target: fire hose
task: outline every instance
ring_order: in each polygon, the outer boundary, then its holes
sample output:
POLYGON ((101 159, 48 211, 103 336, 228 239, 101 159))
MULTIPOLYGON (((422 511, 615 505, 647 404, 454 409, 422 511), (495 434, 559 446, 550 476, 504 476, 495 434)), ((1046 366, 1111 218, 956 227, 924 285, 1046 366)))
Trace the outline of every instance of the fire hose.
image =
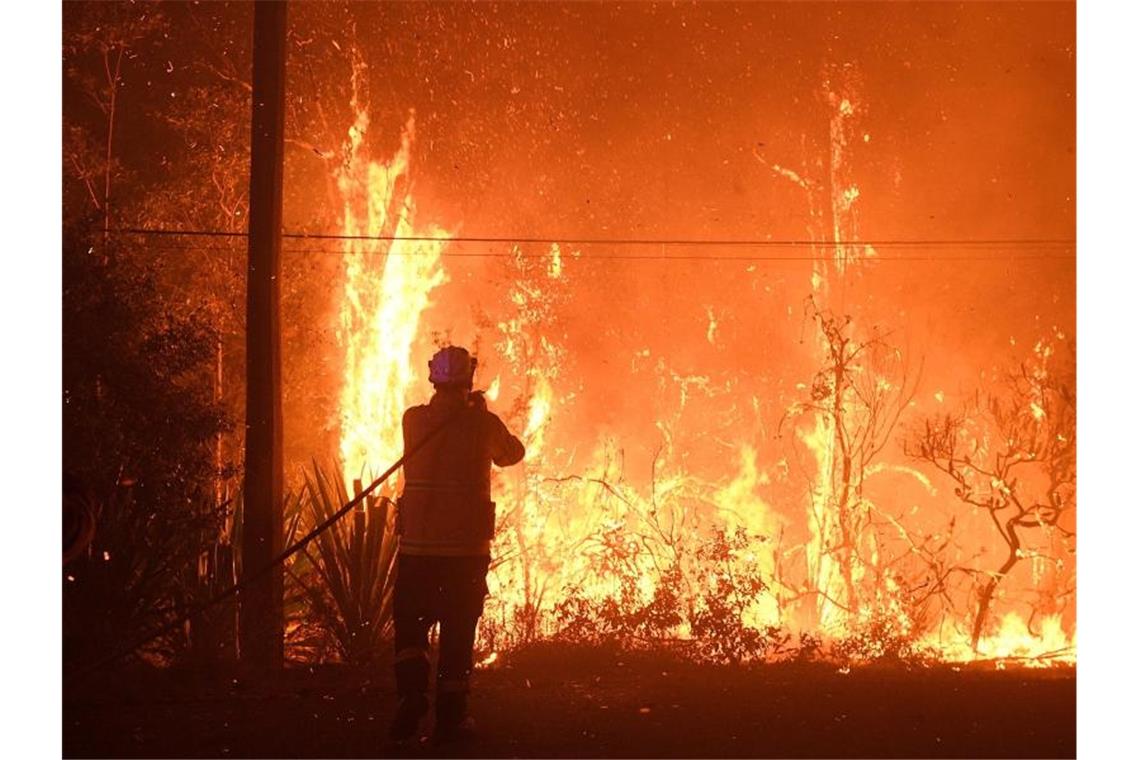
POLYGON ((311 531, 278 554, 266 565, 210 598, 143 636, 129 646, 119 650, 72 673, 72 679, 81 678, 134 653, 143 646, 157 638, 173 631, 217 604, 239 593, 253 583, 263 578, 277 566, 305 548, 311 542, 358 506, 377 488, 396 472, 409 459, 417 453, 461 415, 462 409, 446 418, 410 447, 379 476, 332 515, 315 527, 311 531))

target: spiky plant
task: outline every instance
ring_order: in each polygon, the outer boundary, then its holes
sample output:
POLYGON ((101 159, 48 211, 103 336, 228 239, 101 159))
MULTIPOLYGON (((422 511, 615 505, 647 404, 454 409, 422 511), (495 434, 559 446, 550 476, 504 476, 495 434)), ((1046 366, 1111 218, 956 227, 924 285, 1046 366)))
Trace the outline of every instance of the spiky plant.
MULTIPOLYGON (((382 496, 366 502, 316 538, 301 554, 298 562, 290 568, 290 575, 302 590, 314 618, 334 639, 339 656, 346 662, 369 663, 377 657, 392 625, 392 597, 396 548, 394 504, 382 496)), ((350 498, 343 479, 335 469, 331 472, 315 463, 307 475, 301 506, 307 526, 317 525, 338 511, 350 498)))
MULTIPOLYGON (((240 550, 234 550, 242 545, 242 531, 244 507, 244 483, 239 483, 233 494, 221 504, 222 520, 218 533, 199 556, 196 567, 189 569, 178 600, 182 608, 194 608, 224 592, 244 577, 240 550)), ((231 660, 237 656, 238 602, 236 597, 230 596, 198 613, 187 624, 192 654, 200 663, 231 660)), ((284 532, 282 546, 290 546, 297 537, 302 516, 301 503, 303 492, 287 491, 283 497, 284 532)), ((287 630, 296 627, 296 622, 304 618, 304 599, 299 599, 296 588, 285 587, 284 607, 287 630)))

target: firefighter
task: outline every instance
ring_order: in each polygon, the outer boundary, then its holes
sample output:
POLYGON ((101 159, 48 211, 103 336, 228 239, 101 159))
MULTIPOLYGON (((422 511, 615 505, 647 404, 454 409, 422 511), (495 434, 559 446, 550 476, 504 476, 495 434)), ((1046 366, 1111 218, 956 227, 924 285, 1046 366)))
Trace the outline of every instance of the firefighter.
POLYGON ((399 540, 394 597, 395 675, 400 704, 390 729, 393 741, 404 741, 413 737, 429 707, 428 693, 429 679, 428 637, 431 626, 440 623, 436 687, 436 736, 440 739, 454 738, 470 730, 467 703, 476 627, 483 610, 496 508, 490 497, 491 464, 506 468, 523 460, 524 446, 488 408, 482 393, 471 391, 477 361, 465 348, 450 346, 437 352, 428 364, 434 393, 428 404, 409 408, 402 419, 405 451, 442 425, 443 429, 404 465, 405 486, 398 507, 399 540))

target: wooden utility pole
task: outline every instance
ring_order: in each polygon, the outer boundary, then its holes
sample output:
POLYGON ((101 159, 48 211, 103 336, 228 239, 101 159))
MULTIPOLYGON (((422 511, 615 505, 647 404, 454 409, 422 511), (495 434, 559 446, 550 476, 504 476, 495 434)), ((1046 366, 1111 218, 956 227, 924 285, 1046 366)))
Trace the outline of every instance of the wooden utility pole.
MULTIPOLYGON (((280 370, 279 285, 282 215, 283 153, 286 36, 286 2, 258 0, 254 7, 253 82, 247 289, 246 336, 247 365, 245 477, 242 532, 242 574, 246 577, 264 568, 283 548, 283 475, 280 370)), ((283 570, 280 566, 240 593, 240 658, 258 668, 275 668, 284 665, 283 570)))

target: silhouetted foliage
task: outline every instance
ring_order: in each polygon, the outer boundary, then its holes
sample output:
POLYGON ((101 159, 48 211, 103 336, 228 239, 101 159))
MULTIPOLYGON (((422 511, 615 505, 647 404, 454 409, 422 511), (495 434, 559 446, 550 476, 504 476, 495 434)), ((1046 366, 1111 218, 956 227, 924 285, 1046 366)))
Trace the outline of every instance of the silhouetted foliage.
POLYGON ((64 584, 65 641, 74 654, 105 650, 163 618, 183 602, 201 555, 216 537, 226 507, 207 498, 215 472, 212 446, 215 436, 232 423, 212 399, 209 371, 215 337, 209 325, 193 313, 177 317, 156 295, 152 276, 119 248, 96 253, 94 228, 65 230, 63 253, 63 468, 97 506, 96 534, 86 553, 66 568, 64 584))
MULTIPOLYGON (((394 560, 397 553, 393 504, 386 498, 370 499, 316 538, 288 567, 290 586, 295 586, 303 618, 298 625, 318 628, 326 635, 313 637, 317 631, 309 631, 307 650, 314 651, 316 639, 325 638, 339 660, 361 664, 373 661, 384 651, 383 643, 390 638, 393 619, 394 560)), ((306 475, 306 483, 297 505, 299 520, 297 526, 306 532, 329 518, 350 500, 345 483, 336 469, 325 470, 315 464, 306 475)))

